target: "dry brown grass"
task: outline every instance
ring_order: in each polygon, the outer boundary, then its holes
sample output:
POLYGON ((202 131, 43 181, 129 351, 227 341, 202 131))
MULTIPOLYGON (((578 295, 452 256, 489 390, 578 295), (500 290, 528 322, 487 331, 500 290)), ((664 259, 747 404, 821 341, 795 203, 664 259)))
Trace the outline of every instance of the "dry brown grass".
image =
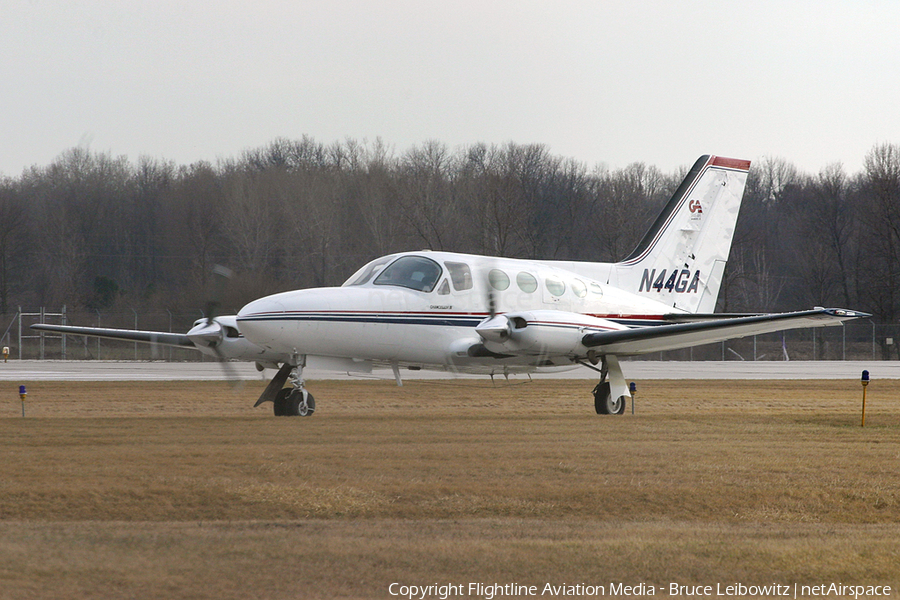
POLYGON ((263 384, 252 382, 236 393, 219 383, 32 383, 23 420, 15 386, 10 385, 0 415, 0 598, 240 598, 386 597, 390 582, 638 583, 865 583, 900 586, 900 382, 878 381, 869 386, 866 428, 859 428, 859 382, 655 381, 640 383, 636 416, 594 416, 587 381, 552 381, 496 386, 481 382, 408 382, 402 389, 383 382, 313 382, 319 412, 309 419, 271 417, 270 409, 250 409, 263 384))

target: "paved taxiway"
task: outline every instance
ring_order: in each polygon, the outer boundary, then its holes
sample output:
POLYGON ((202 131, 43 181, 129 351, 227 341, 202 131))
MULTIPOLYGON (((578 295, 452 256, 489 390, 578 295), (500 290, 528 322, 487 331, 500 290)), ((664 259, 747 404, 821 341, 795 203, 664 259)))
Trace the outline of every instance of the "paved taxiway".
MULTIPOLYGON (((253 364, 245 363, 229 363, 229 373, 215 362, 185 362, 179 363, 128 361, 60 361, 12 360, 7 363, 0 362, 0 381, 13 381, 21 383, 32 381, 121 381, 220 380, 235 378, 246 380, 257 380, 273 377, 274 371, 258 372, 253 364)), ((659 379, 859 379, 863 369, 869 370, 872 378, 900 379, 900 361, 824 361, 812 362, 790 361, 764 361, 686 362, 622 361, 622 367, 627 380, 659 379)), ((349 375, 345 373, 306 369, 304 375, 307 380, 337 379, 365 379, 372 378, 392 380, 393 376, 390 370, 375 371, 372 375, 349 375)), ((597 374, 585 368, 560 372, 535 374, 534 378, 596 378, 597 374)), ((400 371, 403 379, 428 379, 458 377, 487 377, 424 371, 400 371)))

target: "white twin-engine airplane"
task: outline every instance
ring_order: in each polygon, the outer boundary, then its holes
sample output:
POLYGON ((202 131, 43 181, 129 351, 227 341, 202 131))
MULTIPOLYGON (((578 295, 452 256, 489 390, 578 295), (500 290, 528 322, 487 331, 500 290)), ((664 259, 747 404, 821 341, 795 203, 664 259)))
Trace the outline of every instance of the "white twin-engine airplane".
POLYGON ((582 366, 598 370, 600 380, 592 392, 597 414, 621 414, 630 395, 618 357, 670 350, 787 329, 834 325, 869 314, 849 310, 818 308, 801 312, 734 316, 713 313, 731 245, 750 162, 713 156, 699 158, 634 252, 620 263, 599 263, 525 260, 429 251, 400 253, 379 258, 365 265, 340 287, 305 289, 276 294, 250 302, 235 316, 207 316, 184 335, 68 326, 34 325, 33 329, 195 348, 214 357, 257 362, 257 367, 279 369, 254 406, 272 400, 275 415, 311 415, 315 409, 314 397, 305 389, 303 370, 308 364, 347 372, 369 372, 374 367, 390 367, 401 386, 401 369, 425 369, 503 375, 582 366))

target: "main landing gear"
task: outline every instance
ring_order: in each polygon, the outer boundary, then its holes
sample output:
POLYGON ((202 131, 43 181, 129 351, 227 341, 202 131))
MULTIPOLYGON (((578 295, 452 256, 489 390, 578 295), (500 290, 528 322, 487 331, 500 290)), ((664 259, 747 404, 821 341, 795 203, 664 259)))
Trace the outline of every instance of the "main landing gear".
POLYGON ((626 396, 620 396, 613 400, 610 388, 610 383, 607 381, 600 381, 593 391, 595 410, 597 414, 611 414, 620 415, 625 412, 626 396))
POLYGON ((609 356, 598 357, 595 363, 595 357, 588 355, 593 364, 602 360, 600 372, 600 381, 593 390, 594 406, 597 414, 620 415, 624 413, 627 399, 630 395, 616 357, 609 356))

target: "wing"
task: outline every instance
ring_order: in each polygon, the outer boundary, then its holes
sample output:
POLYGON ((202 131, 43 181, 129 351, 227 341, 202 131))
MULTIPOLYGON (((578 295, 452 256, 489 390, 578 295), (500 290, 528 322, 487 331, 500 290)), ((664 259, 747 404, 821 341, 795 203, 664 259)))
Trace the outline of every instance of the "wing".
POLYGON ((645 327, 613 331, 603 331, 585 334, 581 341, 583 345, 606 354, 625 355, 646 353, 676 349, 754 335, 798 328, 838 325, 846 320, 869 317, 869 314, 851 310, 818 308, 813 310, 785 313, 760 315, 645 327))
POLYGON ((86 327, 40 324, 33 324, 30 329, 73 335, 81 335, 116 340, 142 342, 170 346, 188 348, 196 348, 195 344, 187 335, 162 332, 115 329, 106 328, 86 327))

